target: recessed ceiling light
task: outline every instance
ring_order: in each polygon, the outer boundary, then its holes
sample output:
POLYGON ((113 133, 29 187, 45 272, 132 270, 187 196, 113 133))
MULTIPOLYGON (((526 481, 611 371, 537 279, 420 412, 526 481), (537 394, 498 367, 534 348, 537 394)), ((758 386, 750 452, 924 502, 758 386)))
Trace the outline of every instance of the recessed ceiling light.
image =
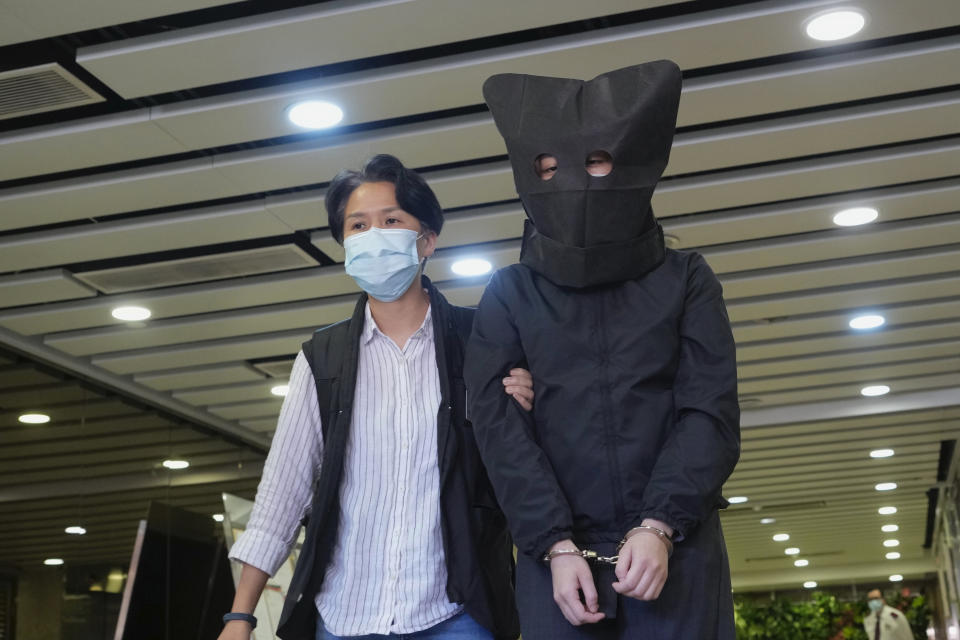
POLYGON ((890 532, 895 532, 899 530, 899 526, 896 524, 886 524, 881 527, 881 531, 889 533, 890 532))
POLYGON ((883 506, 878 509, 878 513, 881 515, 891 515, 897 513, 897 508, 894 506, 883 506))
POLYGON ((809 561, 806 559, 798 559, 794 561, 794 566, 799 567, 805 567, 809 565, 809 561))
POLYGON ((892 551, 894 552, 889 552, 885 554, 885 558, 889 560, 894 560, 902 558, 900 552, 892 551))
POLYGON ((894 482, 886 482, 884 483, 879 483, 875 485, 875 490, 880 491, 888 491, 895 490, 898 485, 894 482))
POLYGON ((220 513, 216 513, 218 514, 212 514, 212 519, 217 522, 223 522, 224 520, 224 514, 220 513))
POLYGON ((885 322, 884 316, 877 314, 867 314, 854 317, 848 323, 851 328, 858 330, 867 330, 876 328, 882 326, 885 322))
POLYGON ((137 306, 123 306, 114 308, 110 314, 116 319, 124 321, 133 322, 145 320, 151 317, 151 311, 145 307, 137 306))
POLYGON ((289 391, 289 385, 279 385, 272 387, 270 391, 272 395, 283 397, 287 395, 289 391))
POLYGON ((175 459, 169 459, 163 461, 162 466, 168 469, 175 470, 179 470, 184 469, 189 467, 189 462, 185 460, 175 459))
POLYGON ((883 541, 883 546, 890 548, 899 546, 900 542, 899 540, 895 539, 888 539, 883 541))
POLYGON ((869 223, 877 219, 879 214, 876 209, 865 207, 858 207, 841 211, 834 215, 833 220, 834 224, 846 227, 853 226, 857 226, 869 223))
POLYGON ((773 540, 776 541, 781 542, 789 540, 790 538, 789 534, 785 533, 778 533, 774 535, 773 536, 773 540))
POLYGON ((728 499, 728 502, 732 504, 740 504, 748 502, 748 497, 744 496, 735 496, 728 499))
POLYGON ((815 581, 807 581, 803 583, 803 587, 809 589, 814 588, 818 586, 818 583, 815 581))
POLYGON ((893 456, 895 452, 893 449, 885 448, 887 449, 878 449, 870 451, 870 458, 885 458, 893 456))
POLYGON ((760 523, 764 525, 771 524, 772 524, 776 522, 775 518, 768 517, 760 519, 760 523))
POLYGON ((862 388, 860 393, 864 396, 869 397, 875 397, 885 395, 890 392, 890 387, 886 385, 871 385, 862 388))
POLYGON ((491 263, 487 260, 476 258, 456 260, 451 266, 451 271, 456 274, 462 276, 476 276, 485 274, 491 271, 492 267, 491 263))
POLYGON ((51 566, 59 566, 64 564, 64 560, 60 558, 48 558, 43 561, 44 565, 51 566))
POLYGON ((287 112, 288 119, 295 125, 309 129, 320 129, 332 127, 343 120, 343 111, 337 106, 327 101, 304 101, 291 106, 287 112))
POLYGON ((50 418, 48 415, 39 413, 23 413, 18 418, 19 422, 26 424, 44 424, 49 422, 50 418))
POLYGON ((785 555, 798 555, 800 551, 799 548, 795 547, 789 547, 784 550, 785 555))
POLYGON ((664 233, 663 237, 665 246, 671 249, 675 249, 679 248, 680 244, 680 240, 677 236, 670 234, 664 233))
POLYGON ((865 16, 858 11, 850 9, 834 10, 816 15, 805 23, 806 34, 813 39, 820 41, 835 41, 851 37, 862 30, 866 21, 865 16))
POLYGON ((889 576, 889 580, 892 582, 899 582, 903 580, 903 576, 899 574, 894 574, 889 576))
POLYGON ((65 533, 73 535, 83 535, 87 532, 85 528, 81 526, 75 525, 73 526, 69 526, 65 528, 65 533))

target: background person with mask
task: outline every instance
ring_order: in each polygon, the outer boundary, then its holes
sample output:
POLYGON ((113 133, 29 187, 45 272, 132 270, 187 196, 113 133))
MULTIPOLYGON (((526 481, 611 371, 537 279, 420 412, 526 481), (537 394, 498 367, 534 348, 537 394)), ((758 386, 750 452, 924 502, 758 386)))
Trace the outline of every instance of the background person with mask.
MULTIPOLYGON (((421 273, 425 260, 433 253, 443 222, 442 210, 427 182, 390 155, 377 155, 359 171, 343 171, 334 178, 325 195, 332 234, 346 249, 345 269, 363 290, 352 318, 317 331, 298 354, 248 526, 229 554, 244 564, 232 610, 220 639, 249 638, 253 611, 268 578, 288 556, 304 516, 309 513, 305 539, 285 603, 277 635, 292 640, 398 635, 410 638, 515 638, 518 633, 513 597, 512 544, 480 460, 467 418, 461 365, 474 310, 451 306, 421 273)), ((528 410, 534 394, 528 372, 515 370, 504 380, 502 389, 528 410)))
POLYGON ((672 146, 681 85, 681 72, 673 62, 660 61, 609 72, 589 81, 510 74, 495 75, 484 84, 484 96, 507 146, 517 188, 527 214, 519 263, 495 273, 481 300, 467 354, 466 376, 477 442, 518 547, 517 600, 524 640, 575 638, 666 638, 734 640, 734 627, 728 563, 717 510, 726 504, 719 493, 740 455, 735 347, 718 280, 702 257, 693 252, 667 250, 650 202, 672 146), (537 383, 537 405, 529 416, 499 390, 502 375, 526 362, 537 383), (615 566, 584 557, 587 550, 604 557, 615 566))
POLYGON ((864 619, 864 627, 869 640, 914 640, 914 636, 904 613, 886 604, 880 589, 874 589, 868 593, 868 605, 871 611, 864 619))

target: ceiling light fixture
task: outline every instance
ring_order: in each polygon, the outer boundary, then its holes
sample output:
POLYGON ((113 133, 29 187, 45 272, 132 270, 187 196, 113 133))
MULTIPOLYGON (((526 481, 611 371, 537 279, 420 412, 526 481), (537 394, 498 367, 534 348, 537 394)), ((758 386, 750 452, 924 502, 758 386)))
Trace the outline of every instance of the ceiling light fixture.
POLYGON ((871 458, 883 458, 892 457, 895 453, 893 449, 885 448, 887 449, 880 449, 872 450, 869 454, 871 458))
POLYGON ((223 522, 225 518, 223 513, 218 513, 216 514, 212 514, 212 519, 217 522, 223 522))
POLYGON ((805 567, 809 565, 809 561, 806 559, 798 559, 794 561, 794 566, 799 567, 805 567))
POLYGON ((889 552, 885 554, 885 558, 889 560, 896 560, 901 558, 901 556, 900 552, 892 551, 894 552, 889 552))
POLYGON ((888 539, 883 541, 883 546, 890 548, 899 546, 900 545, 900 541, 896 539, 888 539))
POLYGON ((748 502, 748 497, 744 496, 735 496, 728 499, 728 502, 732 504, 740 504, 748 502))
POLYGON ((60 558, 48 558, 43 561, 44 565, 51 566, 59 566, 64 564, 64 560, 60 558))
POLYGON ((889 580, 892 582, 899 582, 903 580, 903 576, 900 574, 894 574, 889 576, 889 580))
POLYGON ((65 528, 65 533, 73 535, 83 535, 87 533, 86 529, 81 526, 75 525, 73 526, 69 526, 65 528))
POLYGON ((894 482, 886 482, 884 483, 879 483, 875 485, 875 490, 880 491, 888 491, 895 490, 898 485, 894 482))
POLYGON ((809 589, 814 588, 818 586, 818 583, 815 581, 807 581, 803 583, 803 587, 809 589))
POLYGON ((491 263, 487 260, 476 258, 469 258, 455 261, 451 266, 451 270, 454 274, 462 276, 476 276, 483 275, 490 272, 492 268, 491 263))
POLYGON ((766 517, 760 520, 760 524, 765 525, 772 524, 776 522, 776 518, 766 517))
POLYGON ((878 210, 866 207, 858 207, 840 211, 833 216, 833 222, 838 226, 846 227, 863 225, 872 222, 878 218, 878 210))
POLYGON ((280 397, 284 397, 288 394, 289 390, 289 385, 279 385, 272 387, 270 391, 272 395, 278 396, 280 397))
POLYGON ((886 385, 872 385, 861 388, 860 394, 866 397, 876 397, 885 395, 890 392, 890 387, 886 385))
POLYGON ((180 470, 185 469, 189 467, 189 462, 185 460, 175 459, 169 459, 163 461, 162 466, 168 469, 173 470, 180 470))
POLYGON ((789 534, 785 533, 778 533, 774 535, 773 536, 773 540, 779 542, 781 542, 789 540, 790 538, 789 534))
POLYGON ((322 129, 331 127, 341 122, 343 118, 343 111, 338 106, 326 101, 313 100, 298 103, 291 106, 287 111, 287 117, 294 124, 305 129, 322 129))
POLYGON ((784 553, 787 555, 798 555, 800 551, 799 548, 795 547, 785 548, 784 553))
POLYGON ((881 326, 885 324, 885 320, 884 316, 877 314, 866 314, 864 315, 856 316, 849 321, 850 328, 858 330, 870 330, 881 326))
POLYGON ((881 531, 886 533, 895 532, 899 530, 899 526, 896 524, 886 524, 881 527, 881 531))
POLYGON ((49 422, 50 418, 48 415, 40 413, 25 413, 18 416, 18 421, 25 424, 44 424, 49 422))
POLYGON ((810 38, 820 41, 835 41, 848 38, 860 32, 866 24, 866 19, 863 13, 852 9, 840 9, 818 14, 805 22, 805 32, 810 38))
POLYGON ((878 509, 878 513, 881 515, 891 515, 897 513, 897 508, 894 506, 883 506, 878 509))
POLYGON ((152 314, 150 310, 144 307, 138 306, 122 306, 114 308, 111 312, 112 317, 118 320, 132 322, 142 321, 150 318, 152 314))

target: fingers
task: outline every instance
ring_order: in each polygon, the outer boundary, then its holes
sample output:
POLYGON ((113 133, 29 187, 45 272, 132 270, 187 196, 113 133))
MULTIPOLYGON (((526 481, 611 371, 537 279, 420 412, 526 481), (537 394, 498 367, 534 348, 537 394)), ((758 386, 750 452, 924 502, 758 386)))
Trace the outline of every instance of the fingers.
POLYGON ((551 569, 553 577, 554 599, 564 617, 571 625, 579 626, 585 623, 595 623, 604 618, 604 614, 588 611, 581 600, 580 595, 581 589, 590 607, 592 602, 593 609, 598 608, 597 596, 589 566, 580 558, 555 558, 551 563, 551 569))
POLYGON ((508 391, 512 396, 525 411, 531 411, 533 407, 531 400, 521 394, 517 392, 512 392, 508 391))
POLYGON ((599 607, 598 594, 593 579, 592 574, 588 571, 585 579, 581 578, 580 583, 580 589, 583 595, 586 612, 591 613, 596 613, 599 607))

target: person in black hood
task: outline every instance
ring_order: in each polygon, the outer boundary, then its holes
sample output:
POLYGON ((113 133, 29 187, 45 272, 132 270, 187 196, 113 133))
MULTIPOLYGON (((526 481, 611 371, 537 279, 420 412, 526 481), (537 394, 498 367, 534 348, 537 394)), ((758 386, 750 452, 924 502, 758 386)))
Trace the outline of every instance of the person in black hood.
POLYGON ((464 366, 470 411, 480 452, 519 549, 517 598, 523 638, 614 637, 734 639, 729 568, 717 510, 727 505, 720 492, 740 456, 735 348, 719 282, 699 253, 668 250, 649 202, 670 156, 681 87, 680 69, 668 60, 619 69, 588 81, 509 74, 493 76, 484 84, 484 95, 508 149, 518 191, 527 214, 519 263, 494 274, 479 304, 464 366), (530 415, 502 393, 499 381, 511 367, 528 366, 536 383, 537 403, 530 415))

